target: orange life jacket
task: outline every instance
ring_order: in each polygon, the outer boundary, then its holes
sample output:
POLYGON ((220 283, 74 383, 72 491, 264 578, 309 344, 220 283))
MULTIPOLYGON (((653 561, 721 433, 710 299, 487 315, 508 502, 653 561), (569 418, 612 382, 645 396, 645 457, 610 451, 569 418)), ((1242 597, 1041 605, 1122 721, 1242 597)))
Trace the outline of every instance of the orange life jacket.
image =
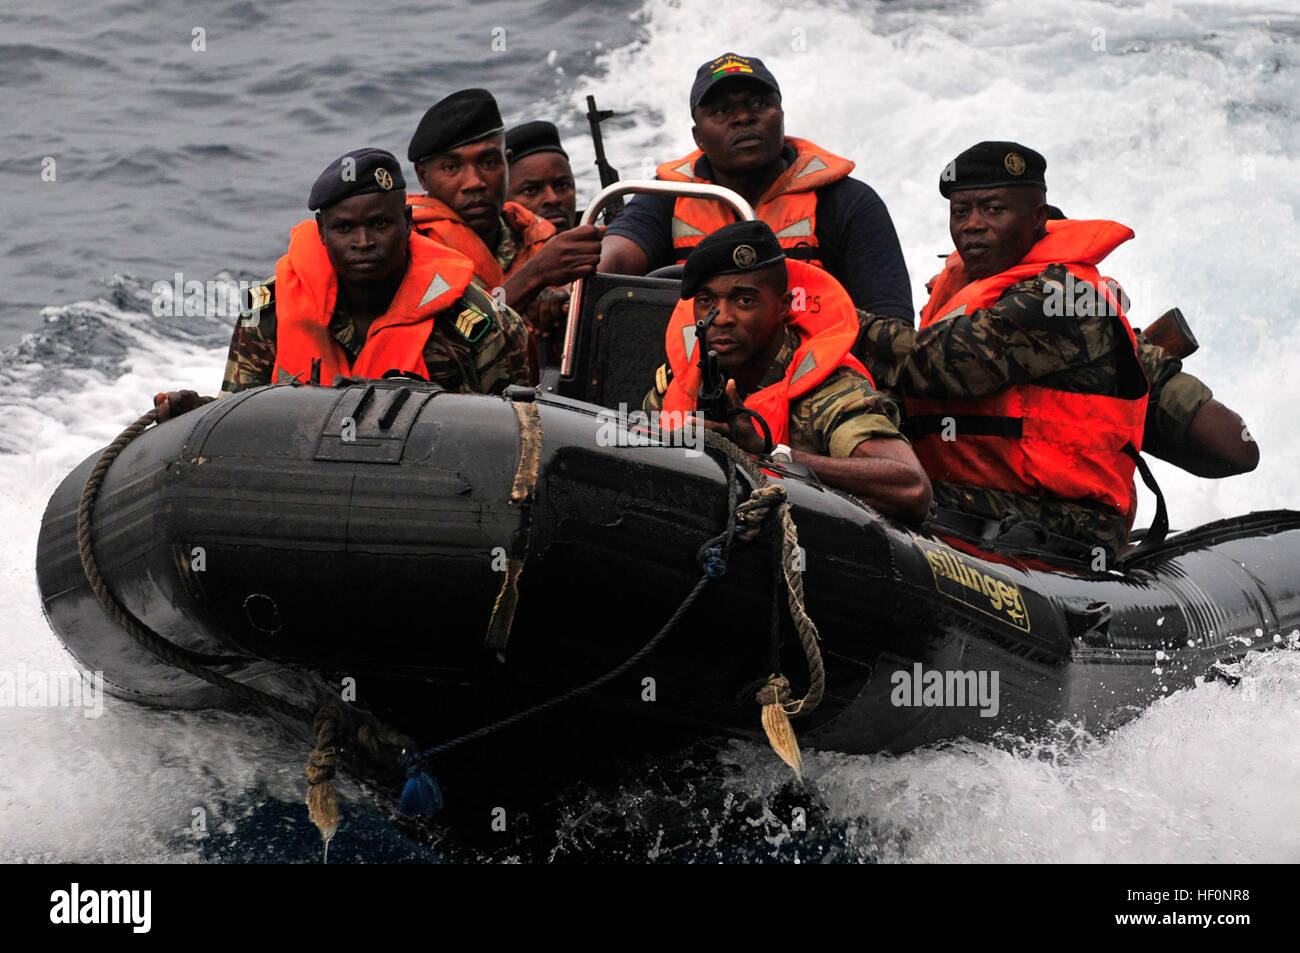
POLYGON ((320 381, 328 383, 337 375, 378 378, 393 368, 429 377, 423 354, 437 313, 451 306, 470 283, 474 273, 473 264, 466 256, 417 234, 410 235, 408 270, 387 310, 370 324, 364 346, 353 363, 328 327, 337 302, 338 280, 314 221, 306 220, 293 229, 287 253, 277 262, 275 290, 277 324, 276 339, 277 380, 284 374, 307 381, 313 358, 321 358, 320 381))
POLYGON ((520 236, 520 248, 509 270, 503 273, 493 251, 489 249, 477 233, 460 218, 449 206, 433 196, 408 194, 407 203, 411 208, 416 231, 467 256, 473 261, 476 275, 490 287, 498 287, 513 273, 536 254, 541 245, 556 233, 555 226, 517 203, 505 202, 502 214, 508 226, 520 236))
MULTIPOLYGON (((833 154, 806 140, 786 136, 784 144, 794 147, 797 153, 796 159, 765 192, 755 209, 756 216, 771 226, 783 248, 789 249, 798 246, 816 247, 816 189, 843 179, 855 168, 853 162, 833 154)), ((730 206, 715 200, 683 197, 675 201, 672 225, 673 244, 679 264, 705 236, 737 219, 730 206)), ((694 166, 703 153, 698 149, 686 157, 659 165, 658 178, 667 181, 692 182, 710 182, 695 175, 694 166)))
MULTIPOLYGON (((906 398, 906 410, 913 429, 913 448, 932 480, 1067 500, 1090 500, 1115 509, 1132 520, 1136 507, 1133 458, 1142 446, 1148 387, 1138 359, 1135 334, 1095 265, 1134 234, 1128 227, 1109 221, 1056 220, 1047 222, 1048 235, 1033 246, 1022 262, 997 275, 971 281, 956 253, 949 259, 922 314, 922 328, 993 305, 1010 285, 1042 272, 1049 264, 1062 263, 1080 285, 1085 282, 1100 292, 1091 300, 1115 315, 1121 383, 1131 382, 1136 396, 1120 397, 1068 392, 1026 382, 980 398, 906 398)), ((1062 295, 1063 309, 1074 303, 1072 297, 1062 295)))
MULTIPOLYGON (((772 429, 772 443, 789 443, 789 402, 814 390, 838 368, 848 367, 871 379, 865 367, 849 352, 859 333, 859 320, 850 296, 833 277, 820 268, 795 260, 786 260, 790 289, 803 288, 803 309, 792 310, 787 323, 800 340, 783 380, 756 391, 743 400, 746 407, 761 416, 772 429)), ((672 314, 666 334, 666 349, 673 376, 664 395, 662 411, 682 415, 696 411, 701 376, 696 353, 697 342, 693 299, 680 301, 672 314)), ((661 429, 673 429, 678 416, 661 420, 661 429)))

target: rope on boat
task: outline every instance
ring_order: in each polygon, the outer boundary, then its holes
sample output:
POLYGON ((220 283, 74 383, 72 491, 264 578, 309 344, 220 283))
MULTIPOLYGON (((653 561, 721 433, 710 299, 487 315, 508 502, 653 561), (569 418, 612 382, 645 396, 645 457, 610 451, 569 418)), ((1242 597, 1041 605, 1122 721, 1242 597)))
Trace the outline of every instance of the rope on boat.
POLYGON ((519 422, 520 452, 510 498, 510 504, 521 506, 520 526, 512 543, 513 552, 508 555, 501 585, 490 615, 484 647, 498 651, 504 650, 510 635, 518 602, 518 584, 525 565, 531 521, 530 507, 539 475, 542 440, 542 433, 538 408, 534 400, 512 400, 512 406, 519 422))
POLYGON ((649 641, 614 668, 592 680, 507 717, 406 757, 404 761, 413 777, 425 761, 471 741, 479 739, 553 708, 602 686, 624 674, 634 665, 649 654, 678 624, 711 580, 725 573, 726 565, 733 539, 740 537, 738 522, 739 507, 737 503, 739 483, 735 476, 735 468, 728 466, 728 527, 723 533, 705 542, 697 552, 697 561, 704 572, 670 617, 649 641))
POLYGON ((521 711, 404 758, 412 782, 419 778, 422 765, 433 757, 516 724, 605 685, 620 676, 655 649, 676 626, 710 581, 724 574, 733 540, 748 542, 756 538, 773 512, 779 515, 780 534, 775 545, 787 588, 789 610, 810 668, 810 687, 806 696, 792 701, 789 680, 779 673, 772 674, 755 698, 763 706, 762 723, 774 751, 801 776, 801 759, 788 718, 813 711, 824 695, 825 675, 817 629, 805 610, 801 575, 794 565, 799 540, 783 485, 772 484, 748 455, 727 438, 705 431, 706 444, 722 452, 728 462, 728 529, 706 542, 696 554, 703 574, 667 621, 646 644, 614 668, 592 680, 521 711), (740 502, 736 470, 743 470, 755 485, 748 498, 740 502))
MULTIPOLYGON (((339 815, 335 793, 331 781, 337 769, 338 743, 344 738, 353 738, 372 754, 383 758, 385 747, 397 752, 413 743, 364 712, 326 705, 314 718, 311 712, 273 694, 239 682, 213 670, 206 662, 211 658, 172 643, 136 619, 109 588, 98 567, 92 540, 92 514, 107 471, 126 446, 156 421, 156 410, 150 410, 125 429, 100 455, 84 487, 78 506, 77 534, 81 564, 92 591, 105 611, 133 640, 160 659, 177 668, 246 701, 313 726, 318 746, 310 754, 306 771, 309 785, 307 800, 310 815, 327 842, 338 827, 339 815)), ((200 397, 198 407, 213 401, 216 397, 200 397)), ((390 762, 397 759, 395 753, 387 757, 390 762)))
POLYGON ((825 671, 816 627, 806 612, 801 570, 796 567, 796 556, 799 551, 797 530, 784 486, 771 483, 760 467, 732 441, 706 431, 706 443, 723 453, 731 463, 745 472, 755 485, 750 497, 740 505, 747 538, 753 538, 774 510, 779 516, 779 533, 774 538, 774 574, 777 579, 784 577, 789 614, 797 632, 809 670, 809 689, 802 699, 793 699, 789 681, 779 670, 779 616, 774 602, 772 620, 772 664, 775 670, 755 696, 761 707, 761 723, 770 745, 776 754, 792 768, 798 780, 802 780, 802 762, 797 740, 789 719, 813 711, 824 697, 825 671))
MULTIPOLYGON (((753 541, 775 511, 781 530, 775 545, 787 588, 789 610, 809 665, 810 687, 804 698, 792 700, 788 680, 778 672, 771 675, 755 699, 763 706, 762 723, 773 749, 801 776, 800 754, 787 718, 813 711, 824 695, 825 675, 816 628, 805 611, 801 573, 793 567, 799 541, 784 487, 772 483, 747 454, 727 438, 705 431, 705 443, 722 453, 728 462, 728 526, 725 532, 705 543, 696 554, 703 574, 660 630, 641 648, 605 674, 529 708, 413 755, 404 752, 412 743, 367 714, 328 704, 315 714, 277 696, 222 675, 205 664, 208 657, 171 643, 135 618, 108 587, 99 570, 92 541, 92 513, 106 473, 125 447, 157 420, 152 409, 128 426, 100 455, 84 487, 78 509, 78 545, 82 566, 92 591, 109 616, 138 644, 169 664, 242 699, 312 725, 317 742, 306 764, 308 812, 327 844, 339 825, 339 810, 332 780, 337 771, 340 736, 354 738, 373 754, 382 756, 382 748, 402 748, 399 760, 408 768, 408 789, 420 786, 423 762, 432 757, 515 724, 589 692, 621 676, 652 651, 676 627, 710 581, 725 573, 733 540, 753 541), (739 502, 738 468, 755 484, 748 499, 739 502)), ((520 459, 512 493, 512 502, 529 502, 535 489, 542 439, 535 404, 514 402, 521 428, 520 459)), ((508 595, 503 587, 489 623, 489 634, 495 630, 503 599, 510 602, 503 629, 507 637, 517 592, 508 595)), ((200 397, 198 407, 213 401, 213 397, 200 397)), ((775 612, 773 639, 777 636, 775 612)))
MULTIPOLYGON (((753 481, 755 488, 748 499, 740 505, 747 530, 752 525, 751 539, 773 509, 779 514, 780 535, 776 545, 787 591, 789 611, 809 668, 809 690, 802 699, 791 701, 788 680, 778 694, 787 715, 796 716, 813 711, 825 696, 825 668, 818 644, 820 640, 816 627, 806 611, 801 570, 796 568, 796 559, 799 549, 797 530, 784 486, 772 483, 755 462, 735 444, 706 431, 706 443, 721 452, 753 481)), ((760 704, 768 704, 766 692, 781 679, 781 675, 773 675, 760 693, 760 704)))
MULTIPOLYGON (((82 566, 92 591, 109 616, 140 645, 164 661, 183 671, 248 701, 257 703, 299 720, 311 722, 311 713, 278 697, 238 682, 213 670, 201 660, 203 656, 170 642, 137 620, 119 601, 103 579, 95 558, 92 537, 92 517, 94 506, 107 471, 126 446, 156 420, 156 411, 150 410, 125 429, 101 454, 86 483, 79 502, 77 526, 78 545, 82 566)), ((199 401, 205 405, 216 398, 203 396, 199 401)))

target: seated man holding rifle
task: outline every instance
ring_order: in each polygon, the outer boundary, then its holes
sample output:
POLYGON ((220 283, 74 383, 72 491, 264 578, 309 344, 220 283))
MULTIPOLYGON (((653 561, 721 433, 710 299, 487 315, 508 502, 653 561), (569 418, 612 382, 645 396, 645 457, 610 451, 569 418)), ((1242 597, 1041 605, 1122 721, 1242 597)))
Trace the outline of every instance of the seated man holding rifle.
POLYGON ((824 270, 787 258, 770 227, 759 220, 725 225, 700 242, 685 261, 680 298, 666 332, 667 363, 658 369, 655 386, 646 396, 643 409, 666 420, 705 410, 707 428, 727 435, 749 453, 763 453, 769 437, 774 459, 806 464, 824 483, 856 495, 881 512, 904 520, 919 521, 929 512, 930 484, 908 443, 898 431, 896 408, 876 392, 869 374, 849 351, 858 334, 858 316, 846 291, 824 270), (710 358, 723 377, 707 383, 700 365, 710 370, 710 358), (704 340, 698 340, 697 320, 704 324, 704 340), (717 396, 708 393, 709 383, 717 384, 717 396), (714 396, 714 407, 701 406, 714 396))

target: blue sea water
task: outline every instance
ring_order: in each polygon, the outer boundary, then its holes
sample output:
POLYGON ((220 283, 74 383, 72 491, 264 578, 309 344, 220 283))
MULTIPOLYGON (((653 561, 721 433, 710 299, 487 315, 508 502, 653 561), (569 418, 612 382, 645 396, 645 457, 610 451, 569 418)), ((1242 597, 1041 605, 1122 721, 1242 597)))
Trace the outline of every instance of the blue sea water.
MULTIPOLYGON (((1200 481, 1157 462, 1176 526, 1269 507, 1300 507, 1300 442, 1294 438, 1300 303, 1300 7, 1296 3, 1055 0, 932 2, 670 0, 590 5, 564 0, 367 5, 291 2, 91 3, 0 10, 0 605, 0 670, 71 667, 41 616, 32 567, 40 512, 63 474, 139 414, 161 387, 218 388, 231 322, 223 315, 153 316, 154 281, 263 278, 270 273, 316 174, 337 153, 369 144, 402 154, 419 114, 448 91, 475 84, 495 90, 507 122, 549 117, 560 125, 585 197, 597 186, 581 105, 587 92, 624 114, 606 129, 609 154, 627 178, 692 149, 686 99, 695 66, 729 48, 762 56, 782 83, 788 130, 850 157, 890 207, 918 299, 949 245, 936 176, 950 157, 977 139, 1019 139, 1047 155, 1051 200, 1076 217, 1115 217, 1139 235, 1106 262, 1131 295, 1138 325, 1178 303, 1191 320, 1203 349, 1187 365, 1246 418, 1264 456, 1258 472, 1228 481, 1200 481)), ((812 859, 907 861, 1300 861, 1300 663, 1290 653, 1248 662, 1258 690, 1248 695, 1214 683, 1167 698, 1125 729, 1099 740, 1078 726, 1011 748, 960 743, 894 757, 808 752, 813 832, 794 831, 784 771, 764 748, 727 744, 635 770, 613 787, 576 791, 524 841, 490 859, 600 856, 623 860, 812 859)), ((100 719, 61 709, 0 709, 0 860, 314 860, 316 846, 302 810, 302 753, 253 716, 148 711, 109 699, 100 719)), ((465 859, 464 853, 414 846, 385 824, 360 788, 344 785, 353 824, 338 835, 331 860, 465 859)))

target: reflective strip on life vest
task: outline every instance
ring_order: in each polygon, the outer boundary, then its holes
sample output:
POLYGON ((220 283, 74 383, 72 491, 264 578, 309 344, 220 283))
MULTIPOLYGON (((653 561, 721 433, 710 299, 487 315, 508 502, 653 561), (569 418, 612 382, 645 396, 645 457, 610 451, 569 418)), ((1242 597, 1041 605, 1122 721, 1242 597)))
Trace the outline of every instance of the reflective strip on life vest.
MULTIPOLYGON (((755 207, 755 216, 771 226, 783 248, 816 247, 816 190, 846 177, 854 167, 853 162, 833 154, 806 140, 787 137, 784 142, 796 150, 796 159, 770 187, 755 207)), ((724 203, 710 199, 683 197, 675 201, 671 232, 678 263, 707 235, 736 220, 734 211, 724 203)), ((662 164, 658 169, 659 178, 668 181, 708 182, 695 176, 694 166, 703 153, 698 150, 684 158, 662 164)))
POLYGON ((1048 221, 1048 233, 1019 264, 987 279, 971 280, 956 255, 950 257, 923 312, 923 327, 992 306, 1012 284, 1041 273, 1049 264, 1060 263, 1078 280, 1097 286, 1114 313, 1115 331, 1120 340, 1120 379, 1142 383, 1140 395, 1120 397, 1062 391, 1031 384, 1016 385, 981 398, 907 398, 906 407, 914 451, 933 480, 1058 499, 1095 501, 1132 517, 1136 509, 1133 460, 1124 452, 1125 446, 1142 447, 1148 390, 1138 358, 1135 334, 1094 265, 1134 233, 1115 222, 1048 221))
POLYGON ((313 359, 321 359, 320 380, 327 384, 337 375, 379 378, 390 370, 413 372, 427 379, 429 371, 422 355, 433 327, 433 317, 453 304, 471 282, 475 268, 468 258, 417 233, 410 236, 408 269, 387 310, 370 324, 364 346, 353 362, 328 328, 337 301, 338 281, 314 220, 308 220, 293 228, 287 253, 276 264, 276 379, 308 379, 313 359))

